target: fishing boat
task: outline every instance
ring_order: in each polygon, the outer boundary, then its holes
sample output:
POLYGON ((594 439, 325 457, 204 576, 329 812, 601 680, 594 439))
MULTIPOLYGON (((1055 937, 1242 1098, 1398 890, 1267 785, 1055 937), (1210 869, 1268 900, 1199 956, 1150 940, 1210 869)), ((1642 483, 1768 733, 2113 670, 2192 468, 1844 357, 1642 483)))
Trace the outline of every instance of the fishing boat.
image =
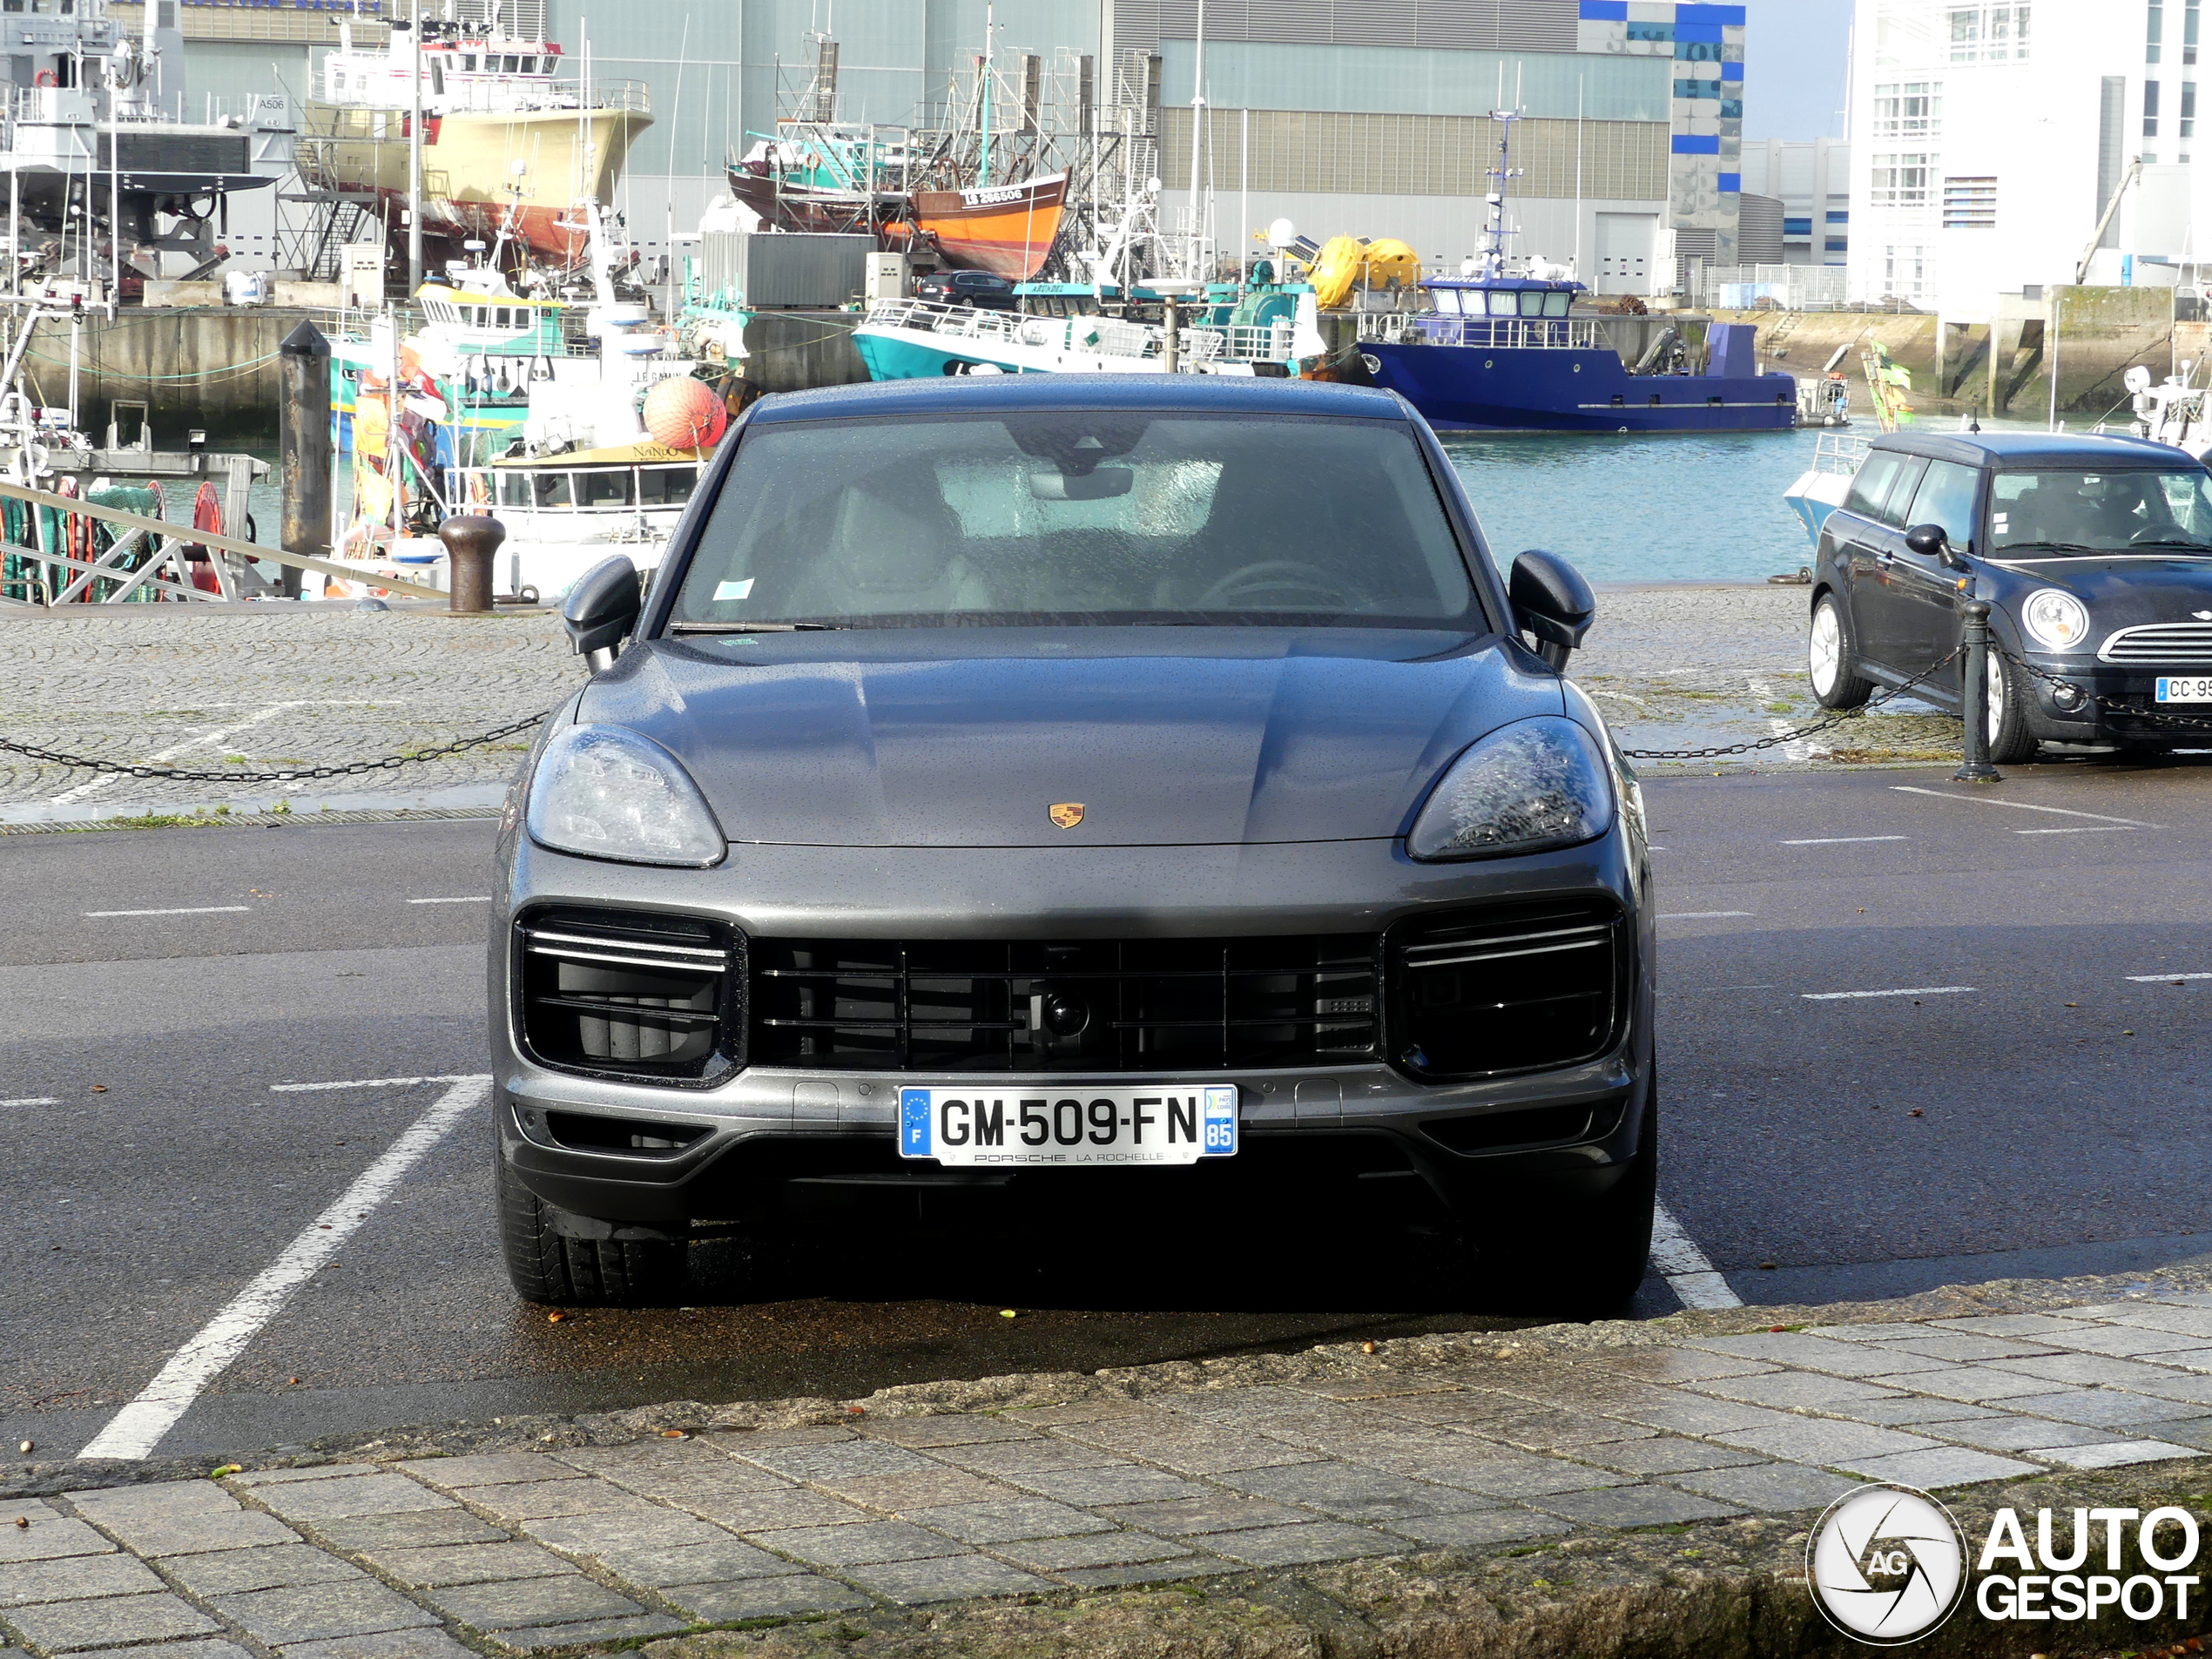
POLYGON ((921 190, 913 196, 913 224, 933 241, 944 262, 954 267, 985 270, 1019 283, 1037 275, 1059 234, 1068 184, 1065 173, 1054 173, 1013 184, 953 190, 921 190))
POLYGON ((631 145, 651 121, 649 96, 640 83, 593 84, 587 66, 564 80, 569 61, 557 43, 508 36, 500 24, 424 19, 419 52, 405 19, 392 20, 388 44, 381 51, 354 47, 350 14, 341 18, 341 45, 324 58, 320 93, 306 104, 300 172, 311 185, 334 191, 372 192, 396 211, 408 201, 412 111, 421 107, 424 226, 435 236, 488 240, 502 228, 538 258, 574 265, 584 254, 590 228, 576 206, 585 199, 610 207, 631 145))

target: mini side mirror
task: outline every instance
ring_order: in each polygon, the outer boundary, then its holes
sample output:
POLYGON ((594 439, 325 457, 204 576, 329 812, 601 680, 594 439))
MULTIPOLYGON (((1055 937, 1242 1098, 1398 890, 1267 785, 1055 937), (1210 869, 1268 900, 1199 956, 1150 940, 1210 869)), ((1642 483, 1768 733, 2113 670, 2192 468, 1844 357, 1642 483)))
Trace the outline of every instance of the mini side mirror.
POLYGON ((1509 577, 1509 596, 1516 626, 1535 638, 1537 653, 1555 670, 1564 668, 1570 651, 1581 644, 1595 617, 1595 601, 1589 585, 1567 561, 1545 550, 1529 550, 1516 556, 1509 577))
POLYGON ((1945 527, 1933 523, 1925 523, 1911 527, 1904 535, 1905 547, 1914 554, 1925 557, 1934 557, 1947 569, 1962 570, 1966 568, 1966 561, 1951 547, 1945 527))
POLYGON ((585 656, 594 673, 612 665, 619 643, 632 631, 642 609, 642 595, 637 570, 629 556, 616 555, 591 568, 575 583, 563 606, 563 619, 576 651, 585 656))

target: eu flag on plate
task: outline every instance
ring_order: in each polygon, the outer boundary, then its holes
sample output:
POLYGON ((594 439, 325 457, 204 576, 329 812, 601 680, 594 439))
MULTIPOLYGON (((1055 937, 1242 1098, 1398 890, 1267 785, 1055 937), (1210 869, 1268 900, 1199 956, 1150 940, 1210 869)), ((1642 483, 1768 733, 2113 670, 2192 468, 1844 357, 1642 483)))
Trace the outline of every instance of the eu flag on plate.
POLYGON ((932 1154, 931 1091, 925 1088, 907 1088, 900 1090, 901 1153, 908 1157, 927 1157, 932 1154))

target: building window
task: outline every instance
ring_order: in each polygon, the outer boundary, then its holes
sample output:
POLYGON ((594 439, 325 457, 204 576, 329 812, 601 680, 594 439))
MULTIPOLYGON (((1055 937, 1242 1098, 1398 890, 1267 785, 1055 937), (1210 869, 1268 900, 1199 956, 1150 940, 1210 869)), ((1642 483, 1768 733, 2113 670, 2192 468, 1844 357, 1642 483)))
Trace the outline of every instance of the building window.
POLYGON ((2147 81, 2144 87, 2143 104, 2143 137, 2157 138, 2161 97, 2161 86, 2158 81, 2147 81))
POLYGON ((1929 200, 1929 179, 1933 158, 1926 153, 1875 155, 1872 163, 1871 205, 1881 208, 1925 209, 1929 200))
POLYGON ((2025 61, 2028 56, 2031 5, 2028 0, 1986 0, 1983 4, 1951 6, 1948 10, 1951 62, 1959 63, 2025 61))
POLYGON ((2157 64, 2161 60, 2163 8, 2161 0, 2150 0, 2148 11, 2146 63, 2157 64))
POLYGON ((2196 104, 2196 87, 2195 82, 2183 82, 2181 90, 2181 105, 2179 118, 2180 137, 2184 139, 2193 138, 2196 104))
POLYGON ((1850 216, 1847 209, 1828 209, 1825 213, 1825 221, 1829 226, 1847 225, 1850 216))
POLYGON ((2183 21, 2182 60, 2185 65, 2194 65, 2197 61, 2200 21, 2200 0, 2187 0, 2183 21))
POLYGON ((1803 216, 1785 216, 1783 222, 1783 233, 1785 238, 1794 239, 1810 239, 1812 233, 1812 222, 1809 214, 1803 216))
POLYGON ((1932 138, 1939 136, 1942 98, 1941 83, 1878 84, 1875 91, 1873 137, 1877 139, 1901 139, 1932 138))
POLYGON ((1884 247, 1883 280, 1885 295, 1916 301, 1925 296, 1928 263, 1925 246, 1911 245, 1888 245, 1884 247))
POLYGON ((1952 176, 1944 180, 1942 225, 1945 229, 1994 229, 1996 221, 1997 179, 1991 176, 1952 176))

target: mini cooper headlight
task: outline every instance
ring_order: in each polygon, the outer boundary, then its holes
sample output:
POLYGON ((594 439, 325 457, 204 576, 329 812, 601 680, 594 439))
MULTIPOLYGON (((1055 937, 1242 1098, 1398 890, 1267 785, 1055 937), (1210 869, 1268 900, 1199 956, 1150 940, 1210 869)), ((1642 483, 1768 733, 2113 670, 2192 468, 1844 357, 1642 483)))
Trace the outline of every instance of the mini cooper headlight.
POLYGON ((2054 589, 2044 589, 2033 593, 2020 608, 2021 623, 2031 637, 2047 649, 2055 651, 2066 651, 2081 649, 2089 633, 2089 620, 2085 606, 2073 596, 2054 589))
POLYGON ((586 856, 644 864, 705 867, 719 863, 726 853, 726 840, 705 799, 676 758, 651 739, 623 727, 586 725, 570 727, 550 740, 543 752, 529 792, 527 823, 531 838, 547 847, 586 856))
POLYGON ((1580 725, 1561 717, 1545 715, 1509 725, 1473 745, 1449 767, 1420 813, 1408 838, 1409 854, 1424 860, 1486 858, 1551 850, 1593 840, 1605 833, 1613 820, 1613 796, 1605 764, 1594 739, 1580 725))

